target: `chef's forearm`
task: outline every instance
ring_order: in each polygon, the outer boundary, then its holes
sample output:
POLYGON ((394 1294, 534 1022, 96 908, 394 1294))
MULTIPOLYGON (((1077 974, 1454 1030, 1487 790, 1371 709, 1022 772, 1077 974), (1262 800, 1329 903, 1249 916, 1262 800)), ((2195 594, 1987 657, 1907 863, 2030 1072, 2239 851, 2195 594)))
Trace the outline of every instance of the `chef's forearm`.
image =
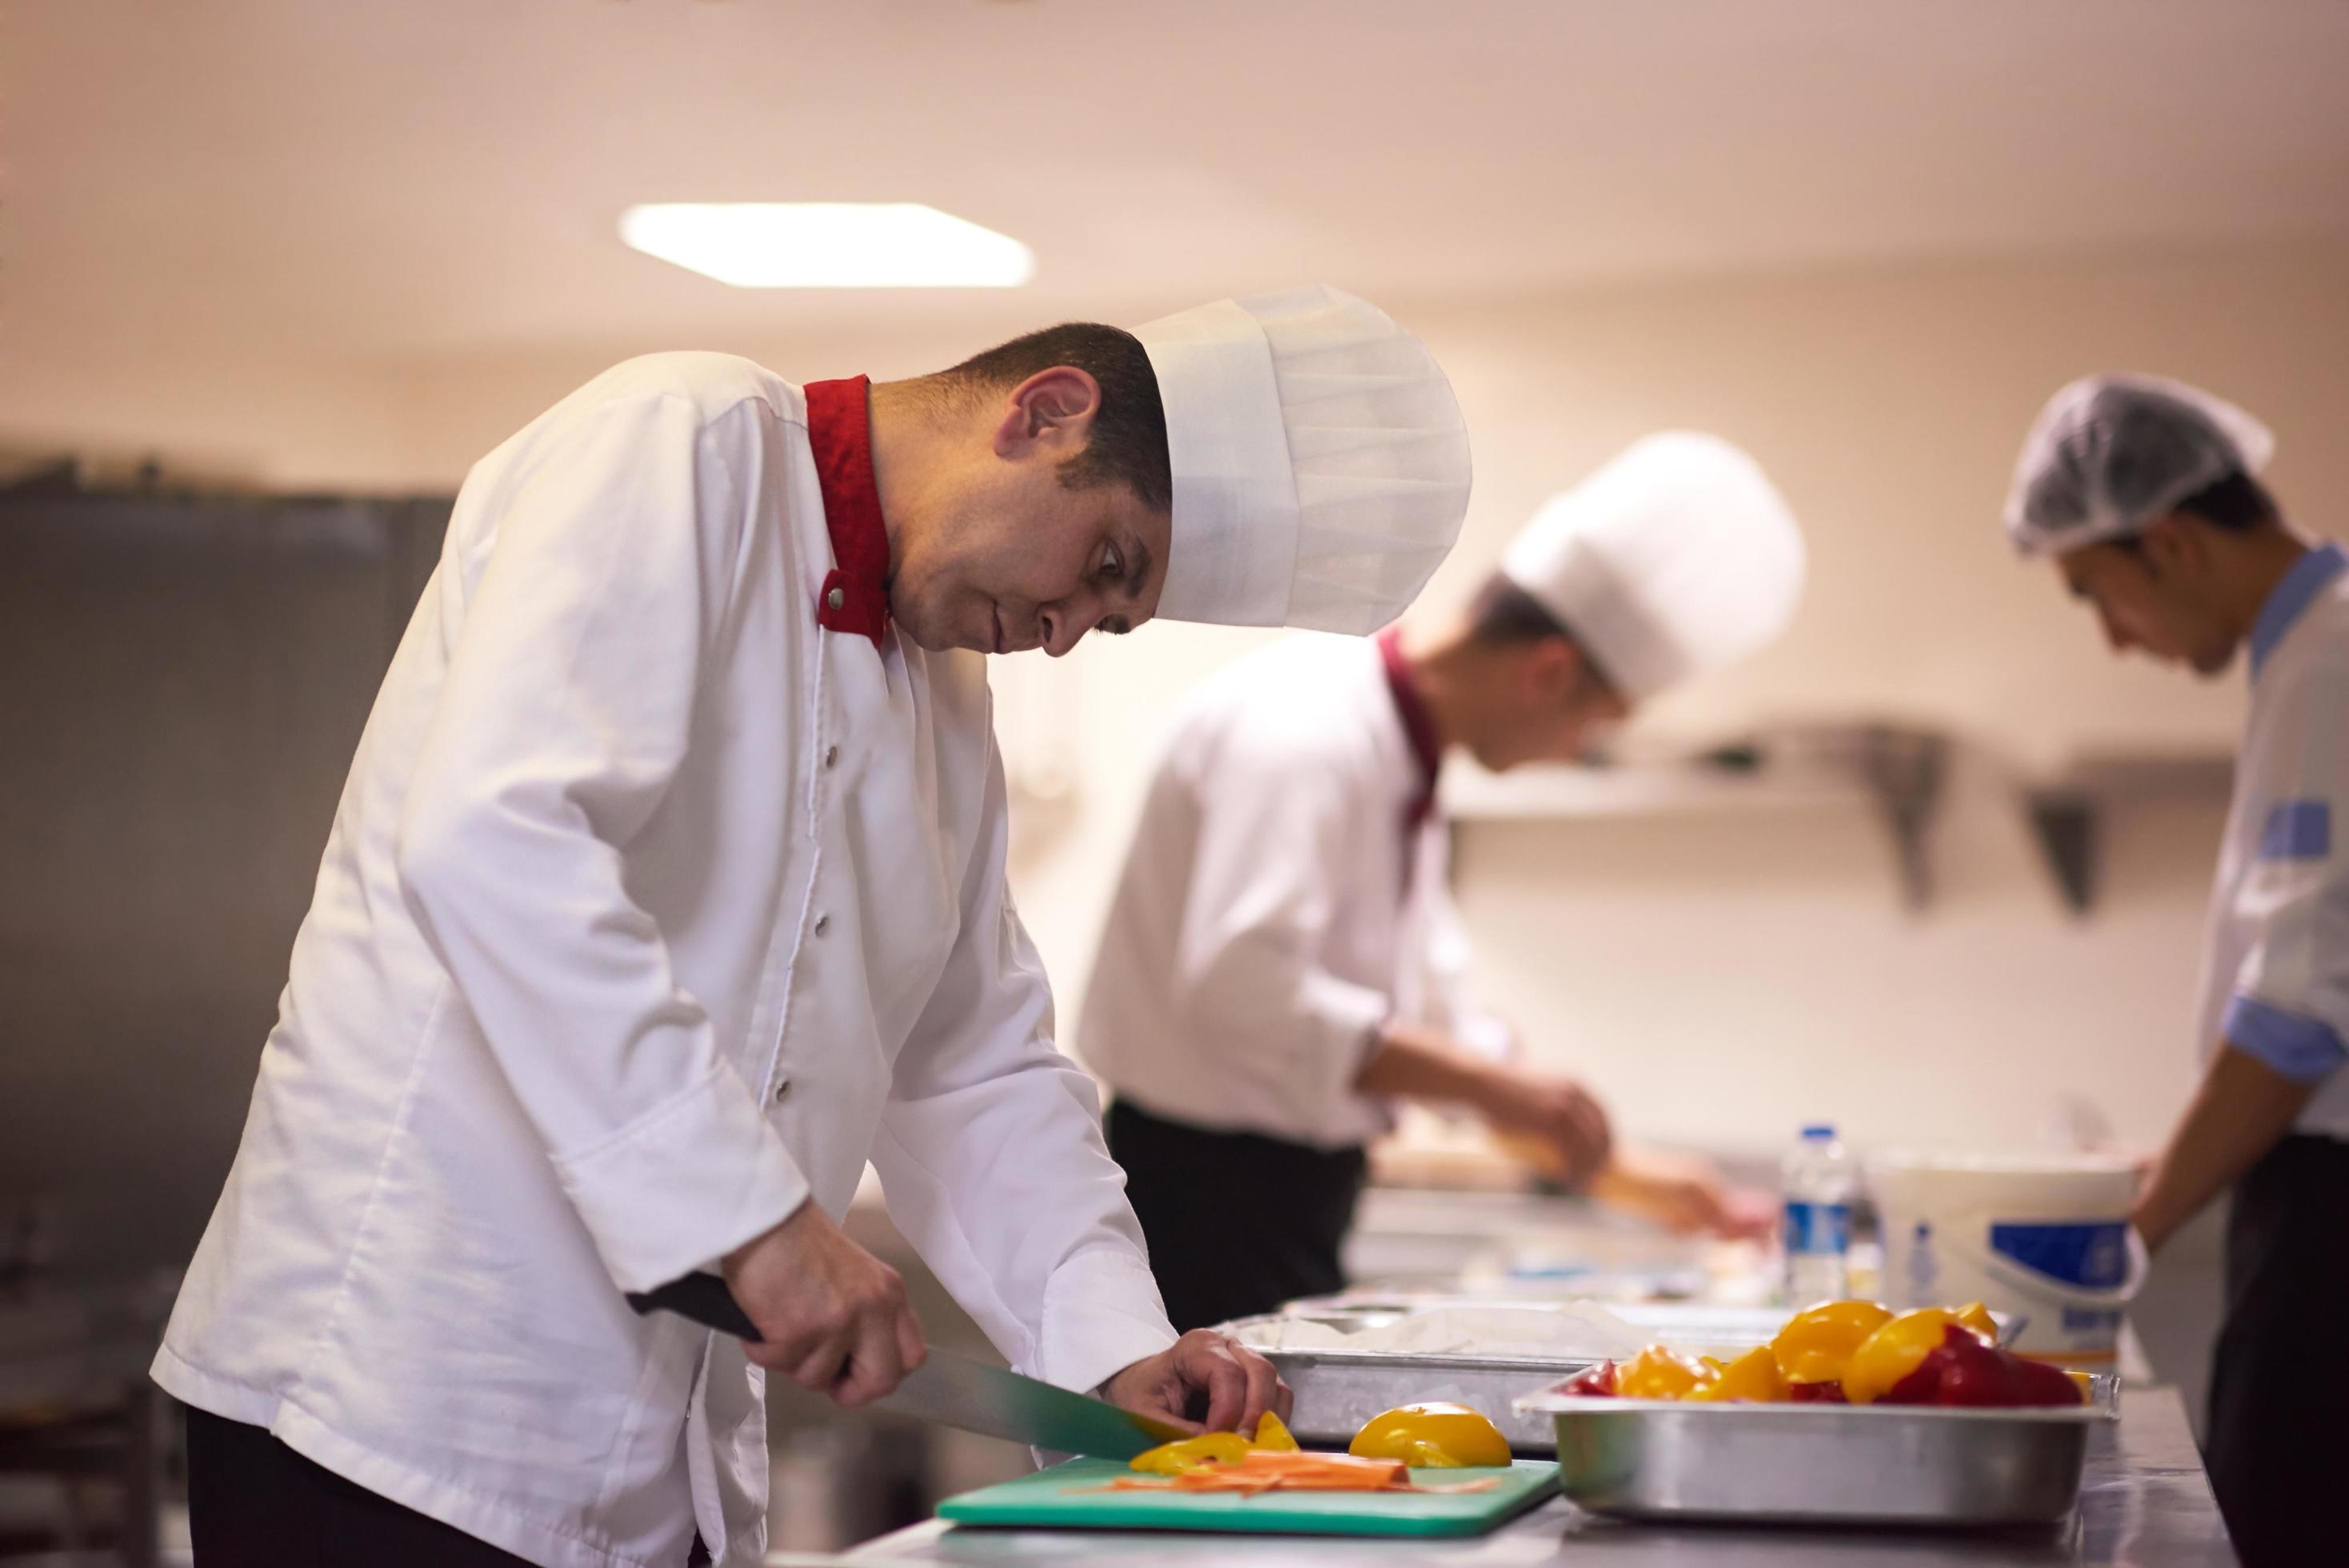
POLYGON ((1375 1096, 1454 1104, 1480 1109, 1490 1104, 1499 1088, 1492 1063, 1439 1032, 1392 1019, 1381 1026, 1354 1085, 1360 1092, 1375 1096))
POLYGON ((2158 1248, 2179 1227, 2243 1174, 2286 1135, 2317 1087, 2283 1077, 2260 1059, 2228 1044, 2216 1053, 2194 1098, 2158 1158, 2136 1205, 2132 1220, 2149 1248, 2158 1248))

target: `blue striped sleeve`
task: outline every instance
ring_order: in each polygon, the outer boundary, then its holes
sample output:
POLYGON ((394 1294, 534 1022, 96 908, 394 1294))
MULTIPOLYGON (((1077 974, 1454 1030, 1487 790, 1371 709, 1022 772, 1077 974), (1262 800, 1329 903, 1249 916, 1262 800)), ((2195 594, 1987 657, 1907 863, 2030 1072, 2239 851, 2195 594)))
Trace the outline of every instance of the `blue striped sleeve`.
POLYGON ((2302 799, 2280 801, 2271 808, 2263 823, 2258 857, 2265 861, 2323 861, 2330 856, 2330 802, 2322 799, 2302 799))
POLYGON ((2327 1078, 2349 1057, 2349 1050, 2335 1029, 2323 1021, 2283 1010, 2240 993, 2229 1002, 2221 1030, 2231 1046, 2261 1060, 2288 1080, 2311 1085, 2327 1078))

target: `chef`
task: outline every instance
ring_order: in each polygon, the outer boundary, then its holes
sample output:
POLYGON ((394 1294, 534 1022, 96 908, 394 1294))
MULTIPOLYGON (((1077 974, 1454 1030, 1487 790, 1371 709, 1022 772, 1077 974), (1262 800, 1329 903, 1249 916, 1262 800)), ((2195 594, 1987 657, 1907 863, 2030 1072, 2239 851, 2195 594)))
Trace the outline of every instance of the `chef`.
POLYGON ((200 1563, 667 1568, 761 1559, 767 1484, 762 1376, 773 1369, 851 1406, 885 1394, 924 1353, 900 1281, 838 1227, 869 1160, 899 1228, 1016 1368, 1133 1408, 1242 1428, 1286 1398, 1266 1362, 1216 1335, 1176 1336, 1166 1322, 1086 1078, 1054 1051, 1050 989, 1005 889, 1006 802, 981 654, 1068 651, 1087 633, 1168 617, 1369 630, 1406 603, 1446 552, 1466 504, 1468 447, 1449 385, 1424 349, 1371 305, 1311 286, 1196 308, 1137 329, 1061 325, 919 380, 792 383, 738 357, 687 353, 628 361, 566 397, 476 465, 357 748, 227 1186, 188 1274, 153 1375, 190 1408, 191 1522, 200 1563), (625 1300, 699 1270, 719 1270, 762 1336, 754 1346, 625 1300))
POLYGON ((2006 529, 2024 556, 2051 560, 2068 593, 2096 612, 2109 646, 2216 677, 2247 647, 2251 698, 2212 899, 2196 1037, 2204 1063, 2200 1081, 2138 1196, 2133 1222, 2154 1252, 2216 1196, 2232 1191, 2227 1234, 2227 1305, 2214 1361, 2206 1456, 2214 1489, 2240 1553, 2251 1565, 2340 1561, 2336 1480, 2349 1367, 2340 1349, 2349 1303, 2349 557, 2292 524, 2258 477, 2274 446, 2269 431, 2244 411, 2188 385, 2116 374, 2075 381, 2049 401, 2025 441, 2005 511, 2006 529))
POLYGON ((1477 1008, 1464 985, 1467 948, 1449 897, 1438 776, 1446 755, 1464 751, 1491 770, 1579 757, 1593 737, 1662 690, 1739 658, 1774 638, 1792 616, 1804 574, 1803 542, 1787 509, 1754 460, 1716 437, 1677 432, 1645 438, 1537 513, 1464 615, 1414 635, 1389 628, 1372 645, 1293 638, 1241 659, 1202 686, 1180 715, 1156 764, 1087 987, 1077 1045, 1113 1095, 1106 1123, 1174 1324, 1216 1324, 1340 1285, 1340 1254, 1365 1176, 1367 1143, 1394 1127, 1397 1104, 1415 1100, 1476 1115, 1549 1173, 1681 1228, 1750 1233, 1766 1223, 1766 1207, 1724 1191, 1708 1165, 1652 1155, 1614 1154, 1606 1113, 1581 1084, 1516 1062, 1511 1028, 1477 1008))

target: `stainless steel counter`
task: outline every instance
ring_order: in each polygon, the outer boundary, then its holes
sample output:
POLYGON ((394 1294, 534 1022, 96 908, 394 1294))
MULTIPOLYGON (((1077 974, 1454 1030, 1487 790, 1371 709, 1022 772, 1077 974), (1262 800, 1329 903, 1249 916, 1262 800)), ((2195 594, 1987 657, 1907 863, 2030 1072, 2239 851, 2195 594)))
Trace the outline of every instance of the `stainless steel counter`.
POLYGON ((2193 1443, 2182 1401, 2171 1388, 2128 1390, 2117 1427, 2093 1439, 2080 1509, 2070 1522, 2055 1529, 1988 1534, 1654 1527, 1609 1522, 1556 1500, 1483 1538, 1454 1542, 1164 1533, 951 1529, 936 1521, 882 1538, 838 1561, 853 1563, 1061 1564, 1114 1559, 1123 1564, 1179 1564, 1185 1568, 1300 1568, 1304 1565, 1424 1565, 1428 1568, 1533 1568, 1537 1564, 1608 1563, 1695 1568, 1810 1568, 1816 1564, 2109 1564, 2137 1568, 2197 1568, 2236 1563, 2193 1443))

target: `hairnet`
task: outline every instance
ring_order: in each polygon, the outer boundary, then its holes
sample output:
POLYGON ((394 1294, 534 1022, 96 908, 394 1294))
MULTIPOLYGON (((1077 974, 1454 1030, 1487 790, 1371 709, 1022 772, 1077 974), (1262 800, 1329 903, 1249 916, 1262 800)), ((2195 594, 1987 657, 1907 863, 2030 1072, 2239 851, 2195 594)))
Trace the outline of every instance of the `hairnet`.
POLYGON ((2004 524, 2017 549, 2026 556, 2069 551, 2129 535, 2231 471, 2257 474, 2273 451, 2273 436, 2261 423, 2233 405, 2185 384, 2152 377, 2113 374, 2082 378, 2057 391, 2042 411, 2023 445, 2006 503, 2004 524))

